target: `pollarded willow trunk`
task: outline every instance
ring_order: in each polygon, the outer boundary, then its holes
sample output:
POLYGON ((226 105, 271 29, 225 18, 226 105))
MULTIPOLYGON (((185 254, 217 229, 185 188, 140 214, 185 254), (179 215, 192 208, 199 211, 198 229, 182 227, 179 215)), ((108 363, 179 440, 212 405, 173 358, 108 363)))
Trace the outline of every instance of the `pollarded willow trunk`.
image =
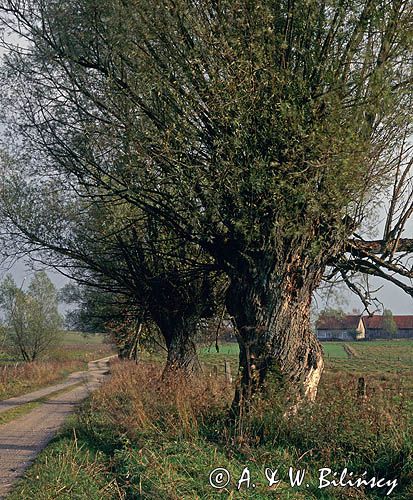
POLYGON ((213 296, 212 286, 208 275, 195 276, 191 280, 177 273, 172 273, 159 276, 152 284, 151 316, 158 326, 164 339, 168 352, 164 375, 179 374, 188 378, 200 369, 195 342, 198 324, 201 318, 210 315, 212 310, 213 296))
POLYGON ((187 316, 184 313, 180 314, 164 314, 157 322, 157 323, 164 338, 167 350, 167 359, 163 377, 175 374, 180 374, 187 378, 192 376, 200 367, 194 340, 198 318, 193 316, 187 316))
POLYGON ((227 297, 227 308, 234 320, 237 328, 240 351, 239 360, 240 364, 238 382, 232 408, 235 416, 248 409, 256 394, 264 396, 271 386, 273 395, 274 383, 279 389, 280 398, 287 396, 292 406, 303 400, 313 400, 316 396, 318 385, 324 365, 321 346, 311 330, 310 323, 310 309, 312 293, 319 283, 321 275, 320 267, 307 265, 297 256, 283 267, 277 268, 268 267, 239 278, 232 278, 227 297))

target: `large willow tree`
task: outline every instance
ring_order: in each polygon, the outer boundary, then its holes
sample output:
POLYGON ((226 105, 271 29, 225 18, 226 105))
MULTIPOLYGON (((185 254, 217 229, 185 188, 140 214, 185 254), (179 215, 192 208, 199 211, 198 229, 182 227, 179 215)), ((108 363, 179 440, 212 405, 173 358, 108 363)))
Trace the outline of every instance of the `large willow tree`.
POLYGON ((405 282, 396 276, 412 276, 393 256, 412 245, 401 238, 401 231, 410 214, 408 140, 410 123, 412 71, 412 17, 410 1, 358 0, 260 0, 162 0, 155 3, 144 0, 0 1, 4 25, 24 37, 24 44, 9 43, 5 75, 9 101, 9 116, 21 144, 36 160, 37 172, 64 173, 84 186, 98 186, 107 201, 121 199, 155 217, 181 237, 202 247, 230 279, 226 305, 237 327, 240 350, 240 380, 233 408, 265 386, 270 374, 288 384, 300 398, 314 398, 323 366, 321 347, 309 327, 311 296, 325 274, 341 273, 351 286, 350 275, 357 270, 386 277, 405 287, 405 282), (384 238, 372 244, 354 236, 376 202, 388 194, 393 196, 384 238))

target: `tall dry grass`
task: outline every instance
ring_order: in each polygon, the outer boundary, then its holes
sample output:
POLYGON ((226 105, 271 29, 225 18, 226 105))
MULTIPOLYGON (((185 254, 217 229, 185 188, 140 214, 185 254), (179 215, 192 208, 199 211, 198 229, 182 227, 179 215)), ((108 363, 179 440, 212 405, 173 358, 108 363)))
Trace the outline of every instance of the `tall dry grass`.
POLYGON ((112 425, 133 439, 136 435, 144 430, 155 430, 189 436, 196 434, 200 425, 214 414, 219 414, 223 412, 231 400, 232 390, 223 378, 216 379, 206 376, 199 376, 190 382, 179 376, 170 376, 167 381, 162 378, 162 366, 158 363, 138 363, 123 361, 116 361, 111 364, 111 378, 102 388, 93 395, 90 404, 90 412, 98 412, 104 415, 112 425))
POLYGON ((314 403, 303 406, 297 414, 284 418, 283 400, 276 393, 269 399, 263 400, 257 399, 249 414, 233 425, 228 425, 228 410, 233 394, 233 387, 220 377, 215 379, 201 374, 190 382, 180 378, 162 380, 162 370, 159 364, 116 362, 112 366, 111 380, 95 394, 90 403, 92 411, 104 416, 113 427, 133 439, 138 434, 145 430, 188 436, 198 435, 200 428, 203 433, 213 426, 217 437, 227 446, 247 449, 259 446, 293 445, 305 451, 316 450, 319 457, 330 458, 332 452, 368 455, 377 452, 390 444, 394 447, 401 446, 403 441, 412 437, 413 406, 408 394, 395 392, 391 395, 376 382, 368 386, 367 397, 361 399, 357 394, 357 379, 346 373, 337 374, 327 373, 320 388, 318 398, 314 403))
POLYGON ((79 360, 66 360, 62 361, 37 361, 29 363, 17 363, 0 366, 0 398, 1 400, 28 392, 37 388, 48 385, 61 380, 66 377, 68 373, 84 369, 84 363, 79 360))

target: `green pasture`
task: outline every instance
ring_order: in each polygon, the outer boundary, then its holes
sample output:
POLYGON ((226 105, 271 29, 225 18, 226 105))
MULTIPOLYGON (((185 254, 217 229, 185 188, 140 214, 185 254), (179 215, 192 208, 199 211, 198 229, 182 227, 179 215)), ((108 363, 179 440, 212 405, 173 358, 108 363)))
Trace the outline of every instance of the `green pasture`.
POLYGON ((378 489, 351 489, 331 488, 321 492, 317 486, 317 470, 327 466, 338 472, 345 466, 359 475, 366 470, 370 476, 398 478, 399 484, 390 497, 399 500, 410 500, 413 496, 413 451, 412 418, 413 372, 410 357, 413 341, 389 342, 332 342, 323 344, 326 367, 319 388, 319 394, 315 404, 286 419, 280 418, 276 405, 260 406, 247 418, 232 428, 226 424, 225 387, 230 393, 233 387, 227 384, 217 384, 212 375, 223 376, 225 361, 229 362, 235 376, 238 362, 238 347, 236 343, 222 343, 217 351, 214 346, 201 346, 198 351, 204 373, 199 375, 209 391, 189 393, 187 401, 182 391, 171 400, 169 390, 164 403, 158 386, 139 378, 139 365, 123 363, 125 375, 113 374, 113 386, 94 402, 87 402, 62 435, 58 436, 41 454, 11 494, 10 499, 31 498, 87 498, 91 500, 140 498, 197 500, 221 498, 265 500, 275 498, 286 500, 342 500, 349 498, 364 500, 379 500, 387 497, 385 491, 378 489), (305 486, 292 489, 285 480, 276 489, 270 490, 263 479, 262 472, 267 466, 280 467, 280 477, 286 477, 289 465, 306 469, 308 482, 305 486), (217 466, 227 468, 232 473, 232 482, 224 490, 214 490, 208 483, 209 473, 217 466), (252 477, 257 480, 257 488, 237 490, 236 481, 245 466, 249 467, 252 477), (357 388, 360 375, 366 379, 368 400, 359 399, 357 388), (203 413, 195 414, 197 404, 206 405, 203 413), (210 390, 215 391, 212 399, 204 399, 210 390), (135 383, 130 384, 130 377, 137 377, 135 383))
MULTIPOLYGON (((408 361, 413 360, 413 339, 408 339, 404 340, 363 341, 341 342, 326 342, 322 343, 324 353, 326 358, 332 358, 347 359, 348 355, 345 350, 345 344, 350 345, 362 358, 378 358, 397 361, 400 358, 408 361)), ((221 358, 238 356, 239 351, 238 343, 228 343, 218 344, 218 352, 214 343, 200 348, 199 353, 201 358, 208 359, 212 357, 217 357, 221 358)))
MULTIPOLYGON (((322 343, 324 353, 325 369, 334 373, 343 372, 348 372, 356 377, 370 374, 375 377, 384 377, 390 373, 394 377, 399 377, 404 383, 413 388, 413 377, 411 376, 413 368, 413 340, 367 341, 339 342, 326 342, 322 343), (349 354, 345 349, 347 345, 353 354, 349 354)), ((223 373, 226 360, 230 363, 232 375, 236 373, 238 366, 238 357, 239 349, 237 343, 224 343, 218 345, 218 353, 214 344, 199 348, 199 357, 202 365, 207 373, 214 373, 217 369, 218 373, 223 373)))
POLYGON ((101 344, 105 342, 105 335, 98 333, 85 333, 70 331, 63 331, 62 334, 62 345, 78 345, 76 344, 85 345, 97 345, 101 344))

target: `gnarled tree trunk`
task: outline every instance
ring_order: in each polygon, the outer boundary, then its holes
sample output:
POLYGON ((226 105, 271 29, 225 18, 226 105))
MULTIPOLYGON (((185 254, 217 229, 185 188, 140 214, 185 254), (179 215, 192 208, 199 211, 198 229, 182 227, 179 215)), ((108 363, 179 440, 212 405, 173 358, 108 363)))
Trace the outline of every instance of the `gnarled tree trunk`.
POLYGON ((119 332, 117 340, 119 355, 118 353, 120 359, 138 360, 139 350, 139 343, 142 329, 143 325, 142 321, 137 320, 132 328, 125 331, 122 336, 119 332))
POLYGON ((167 359, 164 371, 164 377, 175 374, 180 374, 187 378, 191 376, 199 370, 200 366, 194 340, 197 322, 199 318, 192 315, 187 316, 183 311, 181 314, 167 314, 166 312, 160 317, 156 321, 164 338, 167 350, 167 359))
POLYGON ((168 349, 167 362, 165 368, 165 373, 170 372, 181 372, 188 376, 198 371, 200 367, 195 343, 192 339, 193 337, 193 330, 188 331, 180 325, 176 325, 172 333, 166 341, 167 349, 168 349))
POLYGON ((310 309, 312 293, 319 283, 322 272, 320 266, 312 266, 297 256, 290 259, 285 266, 256 267, 248 276, 232 277, 227 296, 227 308, 237 327, 240 350, 239 359, 239 375, 232 410, 235 416, 248 409, 254 396, 258 393, 265 397, 265 393, 270 383, 279 385, 287 395, 293 408, 300 400, 314 400, 323 367, 322 347, 310 329, 310 309))
POLYGON ((191 280, 178 274, 171 273, 167 275, 160 275, 153 281, 152 286, 153 299, 151 301, 151 315, 158 326, 165 341, 168 353, 166 365, 164 371, 164 377, 173 374, 180 374, 187 378, 200 369, 200 365, 196 351, 195 338, 198 324, 201 318, 211 314, 212 290, 208 275, 194 276, 191 280))

